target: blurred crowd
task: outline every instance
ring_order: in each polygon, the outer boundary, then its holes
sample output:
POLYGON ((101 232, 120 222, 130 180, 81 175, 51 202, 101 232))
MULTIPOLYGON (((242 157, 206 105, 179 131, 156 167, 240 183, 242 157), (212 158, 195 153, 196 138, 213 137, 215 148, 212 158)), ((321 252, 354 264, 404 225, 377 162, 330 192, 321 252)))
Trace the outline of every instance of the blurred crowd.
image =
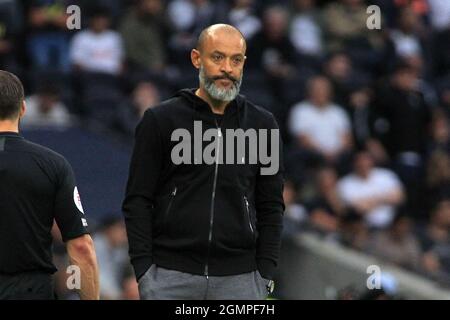
MULTIPOLYGON (((131 144, 135 127, 144 111, 183 87, 197 87, 198 75, 190 62, 189 54, 200 31, 210 24, 224 22, 238 27, 247 39, 248 46, 242 93, 254 102, 271 111, 278 119, 284 143, 286 182, 284 194, 286 203, 285 233, 309 230, 327 239, 373 255, 436 280, 443 285, 450 285, 450 0, 347 0, 331 1, 309 0, 172 0, 168 1, 156 0, 1 0, 0 5, 0 68, 16 73, 26 84, 28 113, 21 122, 23 126, 61 128, 93 122, 127 143, 131 144), (76 3, 81 9, 81 30, 68 30, 66 7, 76 3), (366 8, 374 3, 381 9, 381 29, 368 29, 366 8)), ((100 222, 94 236, 101 269, 102 297, 112 299, 137 298, 137 289, 126 251, 126 236, 122 221, 113 214, 111 219, 100 222)), ((67 275, 63 271, 58 273, 61 297, 70 297, 64 288, 67 275)), ((57 247, 59 265, 66 263, 62 248, 57 247)))

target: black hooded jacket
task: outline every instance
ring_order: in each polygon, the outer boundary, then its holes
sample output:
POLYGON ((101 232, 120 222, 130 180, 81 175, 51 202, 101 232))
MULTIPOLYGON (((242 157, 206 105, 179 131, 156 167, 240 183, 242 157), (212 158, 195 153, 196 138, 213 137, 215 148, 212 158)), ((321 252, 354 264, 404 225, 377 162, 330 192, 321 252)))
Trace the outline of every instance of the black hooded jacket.
MULTIPOLYGON (((223 156, 223 162, 207 164, 190 154, 191 163, 174 164, 171 157, 173 148, 180 142, 170 138, 176 129, 186 129, 190 134, 189 142, 193 149, 195 139, 200 139, 194 133, 194 121, 201 121, 203 131, 214 128, 219 136, 217 119, 206 102, 196 96, 194 89, 184 89, 171 98, 146 111, 136 130, 134 149, 130 166, 129 178, 123 208, 128 236, 130 257, 138 280, 153 263, 166 268, 199 275, 211 276, 232 275, 258 270, 264 278, 271 279, 278 260, 284 208, 282 195, 283 185, 283 163, 281 147, 273 152, 279 152, 279 171, 272 175, 260 175, 262 163, 250 164, 247 153, 245 163, 228 164, 224 155, 211 154, 218 157, 223 156), (203 163, 193 165, 194 161, 203 163)), ((226 143, 225 129, 279 129, 271 113, 249 102, 241 95, 228 104, 220 124, 221 138, 203 142, 202 152, 212 141, 226 143)))

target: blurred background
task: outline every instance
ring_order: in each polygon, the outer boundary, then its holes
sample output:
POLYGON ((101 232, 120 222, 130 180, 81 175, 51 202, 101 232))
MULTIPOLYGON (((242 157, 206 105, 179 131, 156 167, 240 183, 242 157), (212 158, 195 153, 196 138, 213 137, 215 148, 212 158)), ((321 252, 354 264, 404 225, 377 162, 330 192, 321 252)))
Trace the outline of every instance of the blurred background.
MULTIPOLYGON (((232 24, 241 30, 248 42, 247 60, 241 92, 254 102, 271 111, 279 122, 285 147, 286 184, 284 194, 286 205, 281 262, 274 299, 371 299, 448 298, 450 283, 450 0, 349 0, 331 1, 309 0, 217 0, 71 0, 0 0, 0 68, 17 74, 25 84, 28 110, 21 127, 24 137, 54 149, 67 157, 75 171, 85 211, 90 221, 101 270, 102 299, 138 299, 137 286, 128 260, 126 235, 120 209, 123 198, 135 127, 144 111, 183 88, 197 87, 198 74, 191 65, 189 55, 201 30, 211 24, 221 22, 232 24), (81 7, 81 30, 68 30, 66 9, 71 3, 81 7), (368 30, 366 7, 378 4, 382 16, 381 30, 368 30), (382 289, 367 290, 368 265, 380 266, 382 289)), ((60 269, 56 276, 57 289, 60 299, 76 299, 76 295, 66 289, 67 256, 55 227, 55 262, 60 269)))

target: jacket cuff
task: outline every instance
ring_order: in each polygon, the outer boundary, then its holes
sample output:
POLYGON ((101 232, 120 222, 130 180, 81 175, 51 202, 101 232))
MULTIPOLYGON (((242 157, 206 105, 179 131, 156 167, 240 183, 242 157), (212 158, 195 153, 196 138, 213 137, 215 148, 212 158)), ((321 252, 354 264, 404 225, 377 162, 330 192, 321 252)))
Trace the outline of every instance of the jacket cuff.
POLYGON ((259 259, 258 261, 257 259, 257 264, 258 270, 262 277, 269 280, 272 280, 276 268, 276 264, 271 260, 265 259, 259 259))
POLYGON ((152 265, 153 261, 151 257, 140 257, 142 258, 134 259, 132 262, 137 282, 143 276, 150 267, 152 265))

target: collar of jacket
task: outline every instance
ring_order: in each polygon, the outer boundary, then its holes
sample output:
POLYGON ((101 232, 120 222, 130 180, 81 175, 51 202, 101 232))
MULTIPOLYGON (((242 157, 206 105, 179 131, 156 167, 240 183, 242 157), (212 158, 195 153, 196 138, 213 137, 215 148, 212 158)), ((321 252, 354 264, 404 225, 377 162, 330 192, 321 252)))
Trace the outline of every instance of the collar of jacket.
MULTIPOLYGON (((197 88, 190 88, 181 90, 175 94, 175 97, 179 96, 184 98, 189 102, 189 106, 193 109, 193 121, 195 118, 195 113, 200 112, 204 114, 214 115, 210 107, 207 102, 202 99, 195 94, 197 88)), ((236 113, 237 113, 238 128, 246 129, 241 125, 246 121, 242 121, 241 117, 245 117, 245 107, 246 101, 244 96, 238 95, 235 99, 230 102, 225 109, 224 116, 227 118, 236 113)))

